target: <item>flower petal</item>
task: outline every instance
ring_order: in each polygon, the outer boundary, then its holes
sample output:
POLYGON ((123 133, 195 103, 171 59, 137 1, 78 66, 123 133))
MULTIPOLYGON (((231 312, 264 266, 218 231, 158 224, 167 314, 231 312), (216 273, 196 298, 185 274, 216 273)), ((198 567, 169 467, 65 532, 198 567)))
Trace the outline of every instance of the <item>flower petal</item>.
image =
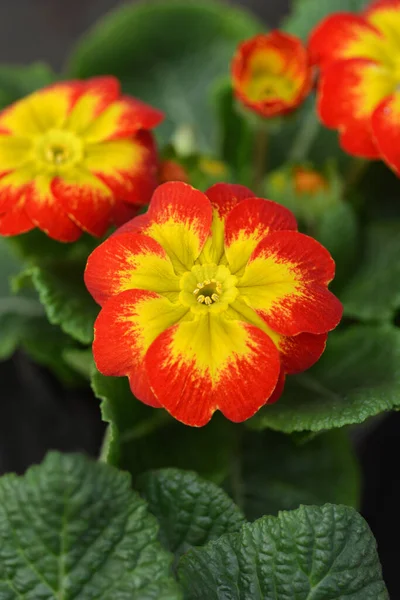
POLYGON ((250 256, 257 245, 269 232, 280 230, 297 230, 297 224, 296 219, 292 212, 283 206, 274 202, 258 198, 250 198, 240 202, 228 215, 225 228, 225 250, 231 272, 238 273, 246 264, 250 256))
POLYGON ((375 140, 383 160, 398 174, 400 174, 400 154, 399 150, 400 138, 400 92, 390 96, 381 103, 375 111, 372 117, 372 128, 375 140))
POLYGON ((158 187, 154 193, 145 219, 142 220, 142 233, 151 237, 160 243, 170 258, 176 271, 180 273, 190 270, 200 253, 209 234, 212 218, 212 208, 209 200, 203 193, 182 182, 168 182, 158 187))
POLYGON ((32 141, 28 138, 19 136, 9 135, 0 135, 0 173, 4 173, 12 169, 19 168, 31 160, 32 141))
POLYGON ((277 384, 272 394, 268 400, 267 404, 270 405, 275 403, 279 400, 283 393, 285 384, 285 374, 283 370, 284 369, 281 369, 277 384))
POLYGON ((334 262, 328 251, 315 240, 297 232, 286 231, 272 233, 262 240, 254 251, 245 270, 242 278, 238 281, 237 286, 243 299, 259 314, 274 331, 290 336, 304 332, 322 334, 336 327, 342 315, 342 305, 332 293, 327 290, 326 285, 334 277, 334 262))
POLYGON ((217 211, 218 217, 222 220, 224 220, 237 203, 247 198, 253 198, 255 195, 250 189, 242 185, 236 184, 217 183, 206 190, 205 194, 209 199, 214 210, 217 211))
POLYGON ((150 388, 144 364, 144 357, 153 340, 162 332, 177 322, 185 315, 186 309, 173 303, 153 292, 141 290, 127 290, 115 296, 111 297, 102 309, 95 323, 94 332, 93 354, 97 367, 102 374, 110 376, 129 375, 132 390, 136 397, 143 402, 152 406, 160 406, 150 388))
POLYGON ((122 201, 117 200, 114 206, 113 213, 113 219, 115 226, 119 227, 131 220, 139 213, 140 207, 126 203, 122 201))
POLYGON ((176 419, 190 426, 203 426, 209 421, 215 410, 219 410, 229 419, 235 422, 241 422, 251 417, 260 407, 266 403, 276 387, 280 370, 278 350, 268 336, 258 328, 247 323, 226 319, 220 316, 212 316, 206 315, 194 321, 183 321, 160 334, 149 348, 145 360, 150 384, 158 400, 176 419))
POLYGON ((5 213, 0 215, 0 235, 8 236, 21 234, 33 229, 34 225, 27 215, 24 208, 24 201, 22 200, 5 213))
POLYGON ((283 371, 287 374, 298 374, 308 369, 318 361, 325 349, 327 337, 328 333, 319 334, 301 333, 295 336, 280 336, 274 340, 277 344, 280 354, 283 371))
POLYGON ((58 128, 62 127, 66 120, 69 113, 84 89, 82 82, 71 81, 53 85, 38 91, 13 104, 0 113, 0 130, 6 132, 25 137, 38 135, 52 128, 58 128))
POLYGON ((50 237, 59 241, 66 242, 72 242, 77 240, 82 234, 82 230, 71 220, 63 209, 58 199, 56 199, 51 190, 51 177, 44 175, 38 175, 27 187, 24 193, 25 201, 25 210, 30 220, 50 237))
POLYGON ((327 127, 338 128, 340 132, 340 139, 343 149, 353 155, 372 159, 381 156, 372 136, 371 119, 372 114, 383 98, 390 94, 394 88, 394 83, 388 71, 376 63, 363 59, 351 59, 334 63, 326 68, 322 74, 320 83, 318 109, 321 120, 327 127))
POLYGON ((157 175, 158 161, 155 143, 152 135, 146 131, 142 131, 132 138, 109 141, 98 144, 87 145, 86 154, 83 165, 107 185, 117 198, 126 202, 141 205, 147 204, 157 185, 157 175))
POLYGON ((376 28, 367 22, 363 16, 344 12, 327 16, 313 31, 309 41, 309 50, 312 63, 324 68, 330 63, 340 60, 354 58, 360 58, 381 61, 387 59, 387 43, 376 28))
POLYGON ((162 112, 134 98, 124 96, 114 102, 95 119, 89 125, 84 132, 84 137, 87 142, 94 143, 101 141, 129 137, 136 134, 140 130, 152 129, 156 126, 163 120, 164 116, 162 112))
POLYGON ((30 163, 20 168, 4 174, 0 176, 0 213, 3 213, 13 209, 22 197, 28 185, 29 185, 36 175, 36 170, 33 164, 30 163))
POLYGON ((180 290, 180 278, 175 275, 172 265, 163 248, 153 239, 142 234, 138 235, 127 233, 116 236, 112 236, 95 249, 89 257, 84 276, 86 285, 95 300, 101 305, 111 297, 123 291, 136 288, 153 291, 167 296, 172 300, 177 300, 180 290))
POLYGON ((273 31, 268 34, 257 35, 239 45, 232 62, 232 78, 235 95, 248 107, 264 117, 270 117, 289 112, 298 106, 303 100, 310 90, 312 85, 312 71, 309 64, 308 54, 301 41, 295 36, 279 31, 273 31))
POLYGON ((52 192, 59 201, 68 215, 80 228, 94 236, 103 236, 112 222, 113 212, 113 208, 115 201, 112 192, 100 180, 85 169, 76 167, 63 173, 62 177, 55 178, 52 183, 52 192))
MULTIPOLYGON (((399 0, 378 0, 369 4, 369 5, 364 12, 364 16, 369 23, 382 33, 384 38, 387 40, 394 50, 398 52, 399 48, 400 14, 400 4, 399 0)), ((394 57, 397 58, 397 52, 394 57)))
POLYGON ((108 76, 106 77, 96 77, 83 82, 83 91, 79 98, 74 105, 72 110, 68 117, 67 126, 68 130, 81 134, 91 125, 92 121, 98 117, 110 104, 118 99, 120 94, 120 82, 114 77, 108 76))
POLYGON ((244 186, 236 184, 217 183, 211 187, 205 192, 211 203, 213 210, 213 216, 211 228, 211 233, 204 247, 199 262, 219 264, 224 253, 224 240, 225 222, 228 214, 237 203, 246 198, 254 197, 254 193, 244 186))

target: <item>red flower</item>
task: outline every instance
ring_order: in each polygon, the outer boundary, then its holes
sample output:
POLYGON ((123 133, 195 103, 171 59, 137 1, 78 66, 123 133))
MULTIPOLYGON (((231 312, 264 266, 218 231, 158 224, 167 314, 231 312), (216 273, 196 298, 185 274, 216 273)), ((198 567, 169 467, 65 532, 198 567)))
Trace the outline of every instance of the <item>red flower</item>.
POLYGON ((309 62, 307 52, 300 40, 294 36, 278 31, 274 31, 268 34, 256 36, 240 44, 232 62, 232 72, 233 86, 235 94, 243 104, 260 115, 266 118, 288 113, 298 107, 310 91, 312 83, 312 72, 309 62))
POLYGON ((285 374, 302 372, 317 361, 324 349, 328 331, 338 325, 342 312, 341 304, 326 287, 334 275, 334 263, 328 252, 315 240, 296 231, 296 220, 289 210, 271 201, 255 198, 250 190, 238 185, 216 184, 204 194, 182 182, 171 182, 162 185, 155 191, 147 214, 134 218, 98 247, 89 257, 85 277, 86 286, 102 308, 95 325, 94 356, 98 368, 104 375, 128 375, 133 393, 142 401, 154 407, 164 407, 177 419, 191 426, 205 426, 216 409, 237 423, 249 418, 263 405, 277 400, 283 389, 285 374))
POLYGON ((121 95, 119 82, 114 77, 103 77, 82 81, 61 82, 36 92, 12 105, 0 114, 0 235, 16 235, 37 227, 55 239, 66 242, 75 241, 84 230, 95 236, 102 236, 112 223, 120 224, 135 215, 134 207, 148 202, 157 184, 158 161, 153 136, 148 132, 163 119, 160 112, 133 98, 121 95))
POLYGON ((372 159, 383 158, 398 174, 400 171, 400 0, 381 0, 374 3, 362 14, 340 13, 327 17, 312 33, 309 45, 312 61, 322 67, 318 93, 318 109, 321 120, 327 127, 339 129, 341 147, 352 155, 372 159))

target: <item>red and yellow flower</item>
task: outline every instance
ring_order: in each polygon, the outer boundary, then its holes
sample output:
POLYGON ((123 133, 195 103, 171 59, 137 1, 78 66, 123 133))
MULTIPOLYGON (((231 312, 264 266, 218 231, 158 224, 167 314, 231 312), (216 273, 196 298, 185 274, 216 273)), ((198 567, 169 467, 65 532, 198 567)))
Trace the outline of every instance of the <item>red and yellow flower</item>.
POLYGON ((302 372, 317 361, 324 349, 328 332, 338 324, 342 313, 341 304, 327 288, 334 275, 334 263, 329 253, 315 240, 296 231, 296 219, 289 210, 271 201, 257 198, 247 188, 238 185, 216 184, 204 194, 183 182, 169 182, 158 187, 153 196, 148 212, 131 220, 97 248, 89 257, 85 274, 86 286, 102 308, 95 324, 94 356, 98 369, 105 375, 119 376, 128 375, 133 394, 147 405, 165 408, 177 419, 190 426, 204 426, 218 409, 229 419, 238 422, 248 419, 263 405, 277 400, 282 391, 286 374, 302 372))
POLYGON ((66 242, 74 241, 85 231, 95 236, 102 236, 112 223, 120 224, 133 216, 132 207, 147 203, 157 184, 158 159, 153 138, 149 130, 162 121, 162 113, 133 98, 121 95, 119 82, 114 77, 102 77, 83 81, 62 82, 43 89, 15 103, 0 113, 0 234, 13 235, 22 233, 37 227, 55 239, 66 242))
POLYGON ((308 54, 306 49, 297 37, 278 31, 273 31, 268 34, 258 35, 240 44, 232 62, 232 71, 233 87, 236 97, 248 108, 266 118, 288 113, 298 107, 310 91, 312 84, 312 70, 309 63, 308 54))
POLYGON ((321 120, 327 127, 339 129, 341 146, 350 154, 370 159, 383 158, 396 172, 400 172, 400 0, 381 0, 374 3, 360 15, 345 12, 332 15, 326 18, 312 33, 309 45, 312 62, 321 66, 321 75, 318 94, 318 109, 321 120))

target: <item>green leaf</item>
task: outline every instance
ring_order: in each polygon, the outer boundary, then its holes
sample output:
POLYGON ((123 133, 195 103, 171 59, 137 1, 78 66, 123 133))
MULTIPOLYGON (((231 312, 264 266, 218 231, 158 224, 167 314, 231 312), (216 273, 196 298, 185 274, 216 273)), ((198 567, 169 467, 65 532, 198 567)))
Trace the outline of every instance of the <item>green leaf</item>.
POLYGON ((228 488, 235 500, 239 502, 249 520, 253 520, 266 514, 275 515, 281 510, 289 510, 297 508, 301 504, 314 504, 319 505, 329 502, 357 507, 359 498, 359 469, 346 433, 342 431, 333 431, 320 434, 310 441, 299 443, 292 436, 268 430, 261 432, 249 431, 244 438, 239 475, 228 481, 228 488))
POLYGON ((6 65, 0 65, 0 109, 40 88, 44 87, 53 83, 56 77, 49 66, 43 63, 37 62, 28 66, 6 65))
POLYGON ((290 15, 284 22, 283 27, 285 30, 300 37, 305 41, 311 31, 323 18, 332 13, 341 12, 359 12, 368 4, 368 0, 295 0, 293 8, 290 15))
POLYGON ((400 308, 400 221, 388 223, 373 223, 367 229, 363 255, 359 260, 359 268, 341 294, 346 316, 358 318, 362 320, 387 321, 392 320, 396 310, 400 308))
POLYGON ((32 267, 29 272, 33 284, 39 295, 40 301, 43 305, 50 323, 60 326, 64 332, 83 344, 90 344, 93 338, 93 328, 99 309, 84 285, 83 277, 85 262, 66 260, 65 262, 59 261, 52 265, 40 267, 32 267))
POLYGON ((193 130, 198 146, 197 150, 212 151, 216 146, 215 136, 216 128, 215 116, 208 98, 212 83, 224 75, 228 75, 230 62, 238 43, 264 29, 263 25, 243 10, 215 2, 192 0, 171 0, 167 2, 149 2, 125 6, 105 17, 81 41, 70 56, 68 74, 73 77, 86 77, 103 74, 113 74, 121 80, 124 91, 140 98, 165 111, 167 121, 157 130, 164 143, 182 126, 193 130))
POLYGON ((171 468, 162 470, 148 472, 139 478, 137 487, 148 503, 149 510, 158 520, 160 527, 159 538, 162 544, 178 558, 194 546, 201 546, 227 533, 237 532, 245 520, 243 514, 228 496, 214 483, 204 480, 195 473, 171 468))
POLYGON ((336 266, 335 278, 331 286, 332 292, 341 289, 348 282, 357 265, 359 246, 359 226, 356 213, 351 205, 347 202, 339 202, 331 206, 328 206, 319 216, 315 223, 313 236, 329 250, 335 260, 336 266))
POLYGON ((83 599, 113 600, 179 600, 182 596, 170 575, 171 557, 157 541, 157 523, 147 511, 145 503, 131 489, 129 476, 103 464, 97 464, 82 456, 50 453, 41 465, 30 468, 25 476, 6 475, 0 479, 0 597, 9 600, 59 600, 69 598, 83 599))
POLYGON ((265 599, 288 600, 388 600, 388 594, 383 580, 375 541, 369 527, 360 515, 351 508, 327 504, 323 507, 302 507, 296 511, 280 513, 278 517, 265 517, 252 524, 244 525, 240 533, 226 535, 202 548, 191 550, 181 559, 178 574, 184 589, 185 600, 234 600, 261 600, 265 599))
POLYGON ((140 402, 131 394, 127 378, 104 377, 96 371, 92 378, 92 387, 95 394, 101 401, 103 420, 110 423, 110 429, 103 447, 103 458, 109 463, 129 471, 132 475, 135 482, 137 476, 148 470, 169 467, 175 467, 194 470, 205 477, 219 483, 226 477, 238 427, 217 414, 207 426, 200 428, 187 427, 173 419, 166 411, 149 407, 140 402))
POLYGON ((305 430, 320 431, 362 422, 369 417, 400 406, 400 330, 389 326, 358 325, 345 330, 330 334, 326 350, 319 362, 307 372, 297 376, 288 376, 284 394, 276 404, 264 407, 258 414, 247 422, 248 426, 257 429, 270 428, 288 433, 305 430))

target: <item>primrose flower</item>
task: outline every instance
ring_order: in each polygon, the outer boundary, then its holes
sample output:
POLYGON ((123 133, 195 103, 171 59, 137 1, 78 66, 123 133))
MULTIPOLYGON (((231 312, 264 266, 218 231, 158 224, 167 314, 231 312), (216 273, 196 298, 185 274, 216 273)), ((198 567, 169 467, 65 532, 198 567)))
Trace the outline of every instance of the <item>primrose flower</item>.
POLYGON ((132 206, 147 204, 157 184, 158 161, 154 142, 149 130, 162 121, 162 113, 133 98, 121 95, 119 82, 113 77, 101 77, 83 81, 61 82, 38 91, 15 103, 0 113, 0 234, 13 235, 22 233, 37 227, 56 240, 67 242, 74 241, 85 231, 95 236, 102 236, 112 223, 120 224, 133 216, 132 206))
POLYGON ((400 154, 399 150, 400 128, 400 0, 381 0, 373 4, 360 15, 343 12, 331 15, 319 24, 311 35, 309 46, 312 61, 322 67, 318 93, 318 109, 321 120, 328 127, 338 129, 342 148, 352 155, 372 159, 382 158, 391 168, 400 174, 400 154))
POLYGON ((312 84, 312 73, 306 49, 297 37, 278 31, 273 31, 268 34, 258 35, 240 44, 232 62, 232 75, 234 92, 237 98, 247 107, 261 116, 267 118, 288 113, 298 107, 310 91, 312 84))
POLYGON ((312 196, 329 189, 329 182, 323 175, 314 169, 306 167, 298 166, 293 168, 293 183, 296 194, 301 195, 308 195, 312 196))
POLYGON ((85 277, 87 287, 102 309, 96 321, 93 351, 98 369, 105 375, 128 376, 133 394, 141 401, 154 407, 164 407, 177 419, 190 426, 204 426, 217 409, 234 422, 246 420, 265 404, 276 400, 282 391, 286 374, 303 371, 317 361, 324 349, 328 331, 338 325, 342 312, 341 304, 326 287, 334 275, 334 263, 329 253, 317 241, 296 231, 296 220, 290 211, 274 202, 254 197, 251 191, 239 185, 215 184, 205 194, 182 182, 170 182, 157 187, 147 213, 134 218, 93 251, 88 260, 85 277))

